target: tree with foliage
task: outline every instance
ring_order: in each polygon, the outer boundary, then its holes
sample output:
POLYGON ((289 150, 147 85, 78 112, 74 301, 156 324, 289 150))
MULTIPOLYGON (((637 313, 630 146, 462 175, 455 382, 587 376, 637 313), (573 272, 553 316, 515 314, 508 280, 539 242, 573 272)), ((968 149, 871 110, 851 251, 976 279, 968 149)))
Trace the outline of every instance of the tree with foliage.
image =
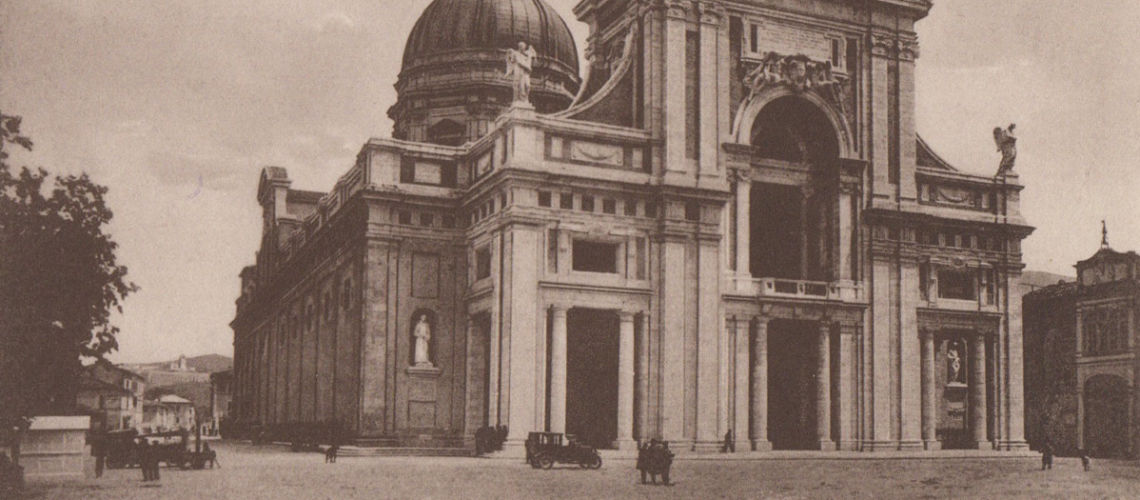
POLYGON ((127 269, 115 261, 116 243, 103 231, 113 216, 105 201, 107 188, 93 182, 86 174, 49 177, 45 170, 22 168, 17 172, 9 163, 8 147, 17 146, 31 151, 33 141, 20 133, 20 117, 0 113, 0 423, 5 431, 26 427, 29 416, 74 413, 82 357, 99 358, 117 349, 117 328, 109 322, 113 310, 121 311, 120 301, 138 288, 127 280, 127 269))

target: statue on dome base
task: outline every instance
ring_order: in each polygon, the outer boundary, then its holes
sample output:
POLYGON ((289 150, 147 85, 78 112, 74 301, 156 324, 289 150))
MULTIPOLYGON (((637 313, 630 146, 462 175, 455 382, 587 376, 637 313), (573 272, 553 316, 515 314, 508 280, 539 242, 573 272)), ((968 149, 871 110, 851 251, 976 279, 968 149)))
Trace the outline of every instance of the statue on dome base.
POLYGON ((531 76, 534 60, 537 54, 534 48, 525 42, 520 41, 517 49, 507 49, 506 68, 506 76, 513 81, 513 103, 529 103, 529 98, 531 82, 531 76))
POLYGON ((1010 124, 1006 130, 996 126, 993 132, 996 148, 1003 155, 996 176, 1000 177, 1012 174, 1016 159, 1017 154, 1016 143, 1017 139, 1014 134, 1015 124, 1010 124))

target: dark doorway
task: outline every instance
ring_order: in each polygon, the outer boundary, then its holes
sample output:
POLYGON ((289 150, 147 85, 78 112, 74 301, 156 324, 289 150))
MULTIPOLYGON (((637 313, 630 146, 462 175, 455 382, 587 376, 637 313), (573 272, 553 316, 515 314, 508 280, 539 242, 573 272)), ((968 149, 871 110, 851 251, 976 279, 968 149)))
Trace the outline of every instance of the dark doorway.
POLYGON ((787 320, 771 320, 768 327, 768 436, 775 450, 818 449, 816 430, 815 404, 816 382, 815 378, 818 335, 818 328, 815 322, 787 320))
POLYGON ((1084 389, 1084 445, 1092 457, 1111 458, 1127 458, 1129 454, 1129 390, 1127 382, 1120 377, 1105 375, 1097 375, 1086 381, 1084 389))
POLYGON ((750 268, 753 276, 792 279, 801 279, 803 242, 801 233, 802 195, 799 187, 753 182, 751 190, 751 235, 750 268))
POLYGON ((617 314, 612 311, 574 308, 569 311, 567 317, 567 359, 566 432, 577 437, 581 442, 600 448, 611 448, 617 435, 617 391, 619 335, 619 320, 617 314))

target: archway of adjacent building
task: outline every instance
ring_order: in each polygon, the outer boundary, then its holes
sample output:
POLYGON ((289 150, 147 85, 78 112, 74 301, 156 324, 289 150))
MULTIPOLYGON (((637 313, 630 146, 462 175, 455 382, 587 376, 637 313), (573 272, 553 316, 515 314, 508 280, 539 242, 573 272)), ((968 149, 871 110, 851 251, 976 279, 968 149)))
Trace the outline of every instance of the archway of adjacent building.
POLYGON ((818 323, 809 321, 785 320, 772 320, 768 327, 768 436, 774 450, 819 449, 816 434, 816 411, 815 406, 818 335, 818 323))
POLYGON ((619 317, 614 311, 593 309, 573 308, 567 312, 567 378, 566 401, 566 433, 573 436, 581 442, 600 448, 611 448, 617 437, 619 327, 619 317))
POLYGON ((1106 458, 1124 458, 1129 456, 1129 407, 1130 403, 1128 383, 1121 377, 1109 375, 1097 375, 1085 381, 1083 394, 1084 412, 1083 428, 1084 446, 1091 456, 1106 458))

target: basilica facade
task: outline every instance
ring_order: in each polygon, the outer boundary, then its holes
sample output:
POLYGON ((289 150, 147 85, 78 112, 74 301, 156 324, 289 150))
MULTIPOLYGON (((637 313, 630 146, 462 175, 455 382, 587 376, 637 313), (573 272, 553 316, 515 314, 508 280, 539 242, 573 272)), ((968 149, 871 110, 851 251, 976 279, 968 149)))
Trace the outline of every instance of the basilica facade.
POLYGON ((932 8, 929 0, 582 0, 573 13, 590 27, 584 69, 567 24, 542 0, 437 0, 428 6, 408 37, 392 108, 393 138, 370 139, 330 192, 295 190, 284 167, 263 168, 257 196, 263 211, 263 236, 255 265, 243 269, 235 320, 235 418, 244 426, 278 434, 303 425, 337 422, 357 445, 470 448, 477 428, 505 425, 507 449, 518 449, 531 431, 563 432, 600 447, 631 448, 639 439, 665 438, 678 450, 714 450, 729 436, 744 450, 1016 449, 1024 447, 1019 243, 1032 231, 1021 216, 1011 128, 999 131, 1005 153, 998 175, 968 175, 942 160, 915 131, 916 24, 932 8))

